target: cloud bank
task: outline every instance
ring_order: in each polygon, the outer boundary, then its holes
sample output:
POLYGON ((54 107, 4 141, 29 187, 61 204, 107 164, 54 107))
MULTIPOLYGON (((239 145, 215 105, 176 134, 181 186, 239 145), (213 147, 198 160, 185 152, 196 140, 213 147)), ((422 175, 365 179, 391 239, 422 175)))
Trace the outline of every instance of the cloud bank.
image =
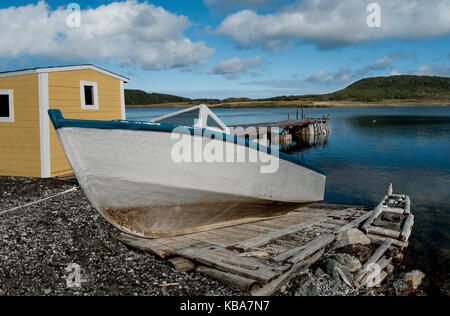
POLYGON ((6 57, 15 58, 24 56, 47 57, 68 61, 76 61, 89 62, 111 60, 117 61, 123 65, 140 67, 147 70, 157 70, 191 66, 200 63, 207 57, 214 53, 214 49, 206 46, 205 42, 193 42, 182 33, 192 24, 187 17, 169 12, 164 9, 145 2, 140 4, 135 0, 128 0, 124 2, 115 2, 95 8, 81 11, 81 27, 69 27, 67 23, 68 16, 72 13, 62 8, 52 10, 43 0, 36 4, 19 7, 12 7, 0 10, 0 36, 2 40, 0 47, 0 57, 6 57))
POLYGON ((210 71, 210 73, 222 75, 229 79, 235 79, 239 78, 241 74, 246 73, 248 69, 257 67, 263 64, 262 59, 258 56, 246 59, 242 59, 237 57, 222 61, 213 66, 213 67, 210 71))
POLYGON ((259 14, 251 10, 243 10, 226 17, 214 31, 218 34, 228 36, 235 40, 239 46, 248 47, 260 46, 270 50, 279 49, 296 41, 315 44, 322 49, 328 49, 352 45, 370 40, 388 38, 394 38, 410 40, 419 40, 432 37, 450 36, 450 0, 399 0, 395 1, 387 0, 377 0, 381 8, 381 27, 368 27, 367 19, 371 12, 366 12, 368 2, 357 0, 336 1, 332 0, 299 0, 295 4, 286 6, 276 13, 270 14, 259 14))

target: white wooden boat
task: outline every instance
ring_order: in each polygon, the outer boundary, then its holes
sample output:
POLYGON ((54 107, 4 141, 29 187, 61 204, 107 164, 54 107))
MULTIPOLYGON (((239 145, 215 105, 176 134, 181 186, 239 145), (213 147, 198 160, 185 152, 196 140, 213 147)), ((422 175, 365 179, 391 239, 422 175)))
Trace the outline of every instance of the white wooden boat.
POLYGON ((300 207, 324 199, 325 175, 297 162, 290 157, 245 139, 230 135, 230 131, 207 107, 202 105, 156 119, 152 122, 118 121, 95 121, 64 119, 60 110, 50 110, 49 114, 63 148, 80 184, 89 200, 105 219, 124 232, 142 237, 152 238, 190 233, 281 215, 300 207), (224 148, 227 155, 233 147, 234 156, 224 157, 224 162, 212 160, 203 153, 212 153, 211 148, 224 148), (174 153, 182 152, 184 158, 187 151, 178 151, 182 142, 192 145, 191 161, 174 158, 174 153), (245 153, 247 159, 239 160, 236 152, 245 153), (279 166, 274 173, 265 173, 274 166, 279 166), (258 156, 257 162, 248 158, 258 156))

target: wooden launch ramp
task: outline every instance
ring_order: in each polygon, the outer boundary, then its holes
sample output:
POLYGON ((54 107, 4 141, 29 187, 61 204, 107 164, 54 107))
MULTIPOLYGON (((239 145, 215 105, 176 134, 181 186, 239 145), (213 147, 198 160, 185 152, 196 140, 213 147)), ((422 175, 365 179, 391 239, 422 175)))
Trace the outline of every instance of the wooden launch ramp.
POLYGON ((150 239, 145 239, 123 234, 118 238, 123 242, 135 248, 158 255, 162 258, 176 257, 170 260, 178 271, 187 271, 194 269, 196 263, 198 272, 205 273, 253 295, 271 295, 275 293, 294 276, 302 272, 319 259, 324 253, 324 249, 334 241, 338 233, 359 226, 374 213, 365 207, 322 204, 312 205, 279 217, 197 233, 168 238, 150 239))

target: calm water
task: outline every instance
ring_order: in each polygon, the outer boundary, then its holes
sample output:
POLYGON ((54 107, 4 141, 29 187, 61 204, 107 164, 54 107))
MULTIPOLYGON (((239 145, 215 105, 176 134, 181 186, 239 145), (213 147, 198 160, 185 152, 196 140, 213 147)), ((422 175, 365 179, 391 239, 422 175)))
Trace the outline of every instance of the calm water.
MULTIPOLYGON (((388 183, 394 183, 394 192, 408 194, 412 200, 412 210, 416 216, 413 239, 406 261, 408 268, 419 268, 431 277, 432 283, 447 284, 449 279, 450 245, 450 107, 350 107, 346 108, 327 108, 305 109, 305 113, 315 117, 326 115, 330 117, 332 132, 326 145, 293 153, 298 158, 314 164, 327 172, 327 180, 325 202, 375 206, 385 194, 388 183)), ((289 112, 293 118, 297 109, 276 108, 272 109, 257 108, 253 109, 214 109, 215 113, 228 125, 286 120, 289 112)), ((159 108, 157 109, 127 109, 127 118, 133 120, 144 120, 170 113, 173 109, 159 108)))

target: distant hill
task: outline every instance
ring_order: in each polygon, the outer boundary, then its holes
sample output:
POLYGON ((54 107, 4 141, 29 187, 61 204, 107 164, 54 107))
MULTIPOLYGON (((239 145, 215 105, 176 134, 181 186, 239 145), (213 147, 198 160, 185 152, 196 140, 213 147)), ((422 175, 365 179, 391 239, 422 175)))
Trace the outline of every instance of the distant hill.
POLYGON ((340 101, 353 101, 374 102, 384 100, 409 99, 445 99, 450 97, 450 78, 446 77, 414 76, 412 75, 399 75, 399 76, 367 78, 357 81, 346 88, 326 95, 316 96, 315 100, 325 101, 329 100, 340 101))
POLYGON ((148 93, 144 91, 138 90, 125 90, 125 99, 127 105, 149 105, 153 104, 174 103, 178 103, 191 102, 191 100, 187 98, 180 97, 171 95, 154 93, 148 93))
POLYGON ((353 102, 382 102, 382 100, 412 102, 418 101, 425 102, 428 100, 450 104, 450 78, 446 77, 416 76, 412 75, 402 75, 398 76, 366 78, 358 81, 341 90, 332 93, 320 95, 278 96, 273 98, 253 100, 245 97, 237 98, 229 98, 224 100, 214 99, 191 99, 172 95, 153 93, 149 93, 139 90, 125 90, 125 97, 127 106, 143 106, 147 105, 152 106, 158 105, 165 106, 188 106, 204 103, 212 105, 226 106, 230 105, 237 106, 291 106, 297 102, 301 102, 307 105, 313 106, 315 102, 327 102, 331 104, 335 101, 338 102, 344 101, 353 102))

